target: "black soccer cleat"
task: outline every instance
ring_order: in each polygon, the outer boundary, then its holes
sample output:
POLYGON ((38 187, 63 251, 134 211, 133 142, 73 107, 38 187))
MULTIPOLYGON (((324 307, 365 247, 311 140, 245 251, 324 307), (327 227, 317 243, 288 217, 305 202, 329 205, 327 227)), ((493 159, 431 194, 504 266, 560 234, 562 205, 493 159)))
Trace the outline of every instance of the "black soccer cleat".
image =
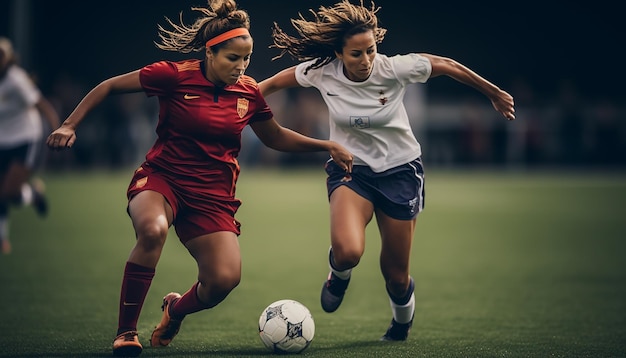
POLYGON ((46 217, 48 213, 48 203, 47 199, 45 195, 45 185, 40 179, 36 178, 31 181, 31 186, 33 194, 33 200, 32 204, 35 210, 40 217, 46 217))
POLYGON ((380 339, 382 341, 405 341, 408 337, 413 322, 413 318, 407 323, 402 324, 397 322, 392 318, 391 323, 386 332, 380 339))
POLYGON ((338 309, 344 297, 347 288, 350 280, 351 279, 343 280, 338 277, 331 271, 329 274, 328 278, 324 283, 321 293, 321 305, 324 311, 329 313, 333 312, 338 309))

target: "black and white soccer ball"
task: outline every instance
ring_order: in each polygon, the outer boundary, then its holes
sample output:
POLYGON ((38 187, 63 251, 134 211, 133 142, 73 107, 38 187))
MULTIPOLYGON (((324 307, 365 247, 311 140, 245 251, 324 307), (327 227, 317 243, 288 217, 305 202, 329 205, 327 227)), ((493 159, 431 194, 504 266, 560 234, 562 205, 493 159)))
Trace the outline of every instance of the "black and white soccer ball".
POLYGON ((308 347, 313 339, 315 331, 315 324, 311 314, 307 307, 297 301, 289 299, 284 299, 272 303, 264 309, 259 319, 259 334, 262 342, 267 348, 276 353, 300 353, 308 347))

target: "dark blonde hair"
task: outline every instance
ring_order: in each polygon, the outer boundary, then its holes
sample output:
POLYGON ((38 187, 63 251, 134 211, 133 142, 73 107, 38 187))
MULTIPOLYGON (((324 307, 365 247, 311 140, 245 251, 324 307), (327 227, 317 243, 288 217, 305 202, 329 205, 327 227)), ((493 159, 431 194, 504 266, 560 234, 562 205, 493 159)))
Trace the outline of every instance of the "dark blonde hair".
MULTIPOLYGON (((235 0, 208 0, 208 7, 192 7, 191 10, 200 12, 204 15, 196 19, 192 26, 184 25, 182 11, 179 16, 180 24, 175 23, 166 17, 164 17, 173 30, 167 30, 160 25, 158 25, 159 36, 161 40, 160 44, 155 41, 155 45, 162 50, 184 53, 203 51, 208 40, 230 30, 238 28, 243 28, 250 29, 250 21, 248 13, 244 10, 238 9, 235 0)), ((213 45, 212 49, 217 49, 225 43, 213 45)))
POLYGON ((272 36, 273 44, 269 47, 280 49, 281 53, 272 59, 278 59, 287 53, 299 61, 317 60, 306 69, 305 73, 310 69, 314 69, 324 66, 336 58, 336 52, 341 53, 347 39, 357 34, 372 30, 376 43, 381 43, 387 30, 378 26, 378 20, 376 13, 381 9, 372 2, 369 8, 365 7, 362 0, 359 5, 354 5, 348 0, 343 0, 330 7, 320 6, 318 11, 308 10, 313 16, 313 20, 306 20, 300 12, 298 19, 291 19, 291 23, 299 34, 298 38, 289 35, 280 28, 277 23, 274 23, 272 36))
POLYGON ((7 69, 12 65, 17 63, 17 56, 13 49, 12 41, 5 37, 0 37, 0 71, 3 71, 7 69))

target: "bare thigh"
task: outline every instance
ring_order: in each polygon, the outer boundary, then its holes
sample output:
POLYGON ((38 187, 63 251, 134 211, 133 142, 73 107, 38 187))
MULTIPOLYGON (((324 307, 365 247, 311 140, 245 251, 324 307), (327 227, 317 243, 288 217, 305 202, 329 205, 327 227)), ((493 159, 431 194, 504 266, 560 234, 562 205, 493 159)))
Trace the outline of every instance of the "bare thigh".
POLYGON ((161 193, 149 190, 138 193, 130 200, 128 208, 137 239, 136 243, 130 254, 129 261, 147 267, 155 268, 162 252, 168 232, 173 220, 173 212, 171 207, 161 193))
POLYGON ((331 245, 333 250, 334 262, 337 269, 342 270, 354 267, 359 263, 360 259, 364 252, 365 244, 365 228, 372 219, 374 210, 372 203, 345 186, 341 186, 333 191, 330 198, 331 245))

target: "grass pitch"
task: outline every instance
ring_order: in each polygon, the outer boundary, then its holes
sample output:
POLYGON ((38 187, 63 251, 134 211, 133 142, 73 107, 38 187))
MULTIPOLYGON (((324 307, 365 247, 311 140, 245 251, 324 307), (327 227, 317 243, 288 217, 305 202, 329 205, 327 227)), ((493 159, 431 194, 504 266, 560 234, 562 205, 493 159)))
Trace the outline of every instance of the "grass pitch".
MULTIPOLYGON (((356 270, 342 307, 333 314, 324 313, 319 305, 319 291, 327 273, 328 211, 323 170, 255 170, 244 168, 237 193, 244 203, 237 216, 243 225, 240 242, 243 259, 242 284, 218 307, 186 317, 179 335, 168 348, 149 348, 149 334, 160 319, 160 299, 170 291, 184 292, 196 281, 195 263, 172 230, 138 325, 145 356, 273 357, 263 346, 257 334, 257 319, 267 304, 282 298, 296 299, 309 307, 317 324, 314 342, 301 356, 318 357, 626 357, 626 215, 626 174, 614 174, 473 172, 469 171, 428 171, 426 209, 418 219, 410 269, 416 281, 416 313, 413 330, 405 343, 378 342, 392 317, 378 265, 379 239, 374 221, 368 229, 365 255, 356 270)), ((125 210, 125 191, 133 170, 119 172, 45 173, 52 212, 46 219, 39 219, 30 207, 11 211, 11 231, 14 253, 0 257, 0 357, 109 357, 116 327, 118 298, 123 267, 135 237, 125 210)))

